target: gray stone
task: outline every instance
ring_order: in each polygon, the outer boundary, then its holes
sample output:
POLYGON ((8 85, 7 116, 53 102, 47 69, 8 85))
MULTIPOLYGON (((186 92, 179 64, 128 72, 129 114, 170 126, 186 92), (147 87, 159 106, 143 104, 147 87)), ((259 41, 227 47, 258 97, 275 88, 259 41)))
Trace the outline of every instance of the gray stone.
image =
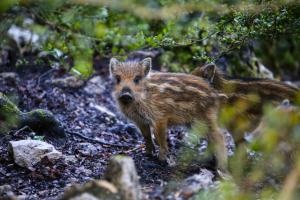
POLYGON ((4 65, 9 64, 10 60, 9 59, 9 51, 7 49, 3 49, 1 50, 0 51, 0 65, 4 65))
POLYGON ((16 200, 17 198, 13 192, 12 191, 12 187, 9 185, 1 185, 0 188, 0 199, 4 198, 2 199, 12 200, 16 200))
POLYGON ((123 200, 136 200, 141 199, 142 193, 141 195, 141 190, 139 182, 139 180, 133 160, 129 157, 118 155, 119 156, 114 156, 110 161, 107 168, 105 175, 105 179, 110 182, 116 186, 123 200))
POLYGON ((76 184, 68 188, 64 193, 62 200, 84 200, 88 199, 92 200, 96 199, 101 200, 116 200, 121 199, 117 189, 114 185, 106 181, 91 180, 83 185, 76 184))
POLYGON ((69 199, 71 200, 100 200, 98 198, 88 193, 84 193, 80 195, 72 198, 69 199))
POLYGON ((9 29, 7 33, 8 33, 8 37, 9 36, 13 39, 14 39, 18 46, 21 46, 23 42, 24 43, 29 44, 29 43, 35 45, 38 43, 39 39, 39 35, 38 35, 35 33, 34 33, 28 29, 25 29, 20 27, 13 24, 9 29))
POLYGON ((210 186, 213 185, 213 180, 214 176, 212 172, 208 170, 204 169, 202 169, 200 173, 187 178, 183 182, 180 186, 180 190, 178 191, 176 196, 181 197, 184 199, 186 199, 190 197, 194 194, 198 192, 202 189, 206 189, 210 186))
POLYGON ((62 157, 62 153, 56 150, 53 145, 47 143, 42 141, 36 140, 22 140, 18 141, 10 141, 9 144, 10 152, 12 153, 15 163, 22 167, 25 167, 31 170, 33 169, 34 165, 38 163, 42 158, 47 157, 48 159, 53 161, 58 159, 62 157))
POLYGON ((87 169, 83 166, 82 166, 78 168, 77 168, 75 172, 77 174, 83 174, 87 176, 93 175, 91 174, 93 173, 92 170, 87 169))
POLYGON ((76 163, 78 161, 76 157, 73 155, 66 155, 65 154, 64 159, 67 163, 72 164, 76 163))
POLYGON ((60 87, 69 88, 77 88, 81 87, 84 83, 84 81, 78 77, 76 76, 67 76, 69 77, 61 78, 54 79, 50 82, 55 85, 60 87))
POLYGON ((10 85, 17 85, 18 81, 19 83, 19 78, 18 74, 17 74, 13 72, 4 72, 0 73, 0 81, 3 81, 10 85))
POLYGON ((79 143, 77 146, 78 150, 77 151, 81 154, 85 156, 93 156, 97 154, 98 152, 97 146, 96 148, 93 144, 89 143, 79 143))
POLYGON ((88 94, 93 95, 102 94, 105 89, 105 87, 103 85, 103 79, 99 76, 94 76, 94 77, 87 81, 85 88, 84 86, 84 91, 88 94))

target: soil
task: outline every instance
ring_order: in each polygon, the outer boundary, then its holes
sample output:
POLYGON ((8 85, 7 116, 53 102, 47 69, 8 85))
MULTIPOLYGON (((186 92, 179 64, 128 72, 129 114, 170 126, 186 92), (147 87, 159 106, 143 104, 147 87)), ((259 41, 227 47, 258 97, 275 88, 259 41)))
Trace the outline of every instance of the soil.
POLYGON ((65 142, 61 144, 50 138, 38 137, 47 134, 47 130, 42 133, 33 133, 29 128, 20 131, 12 130, 8 135, 0 136, 0 185, 10 185, 15 194, 23 196, 27 199, 56 199, 60 197, 66 188, 75 183, 84 183, 92 179, 101 179, 105 170, 108 161, 112 155, 121 154, 130 156, 134 159, 142 187, 147 199, 163 199, 168 195, 165 189, 166 184, 178 181, 200 171, 201 167, 212 167, 213 163, 199 162, 198 155, 203 146, 199 145, 201 141, 192 147, 183 141, 187 132, 185 128, 179 127, 169 130, 169 145, 174 156, 180 164, 175 167, 170 167, 158 161, 156 157, 150 158, 146 156, 142 136, 132 123, 127 120, 119 113, 111 95, 112 84, 107 75, 106 68, 97 69, 92 78, 96 77, 102 81, 102 91, 85 88, 92 83, 87 80, 82 86, 73 88, 52 84, 51 80, 71 76, 61 70, 53 70, 47 65, 42 66, 28 65, 29 66, 9 67, 4 68, 6 72, 10 71, 18 73, 19 79, 16 83, 4 81, 0 82, 0 91, 10 97, 19 107, 23 111, 29 111, 36 108, 40 108, 50 110, 69 132, 77 132, 87 137, 101 140, 110 144, 106 145, 84 139, 69 133, 65 142), (19 167, 14 162, 7 149, 8 142, 13 140, 28 139, 42 139, 52 144, 60 151, 69 158, 68 161, 63 160, 53 163, 45 159, 36 165, 34 171, 19 167), (195 155, 192 159, 187 154, 195 155), (109 112, 99 108, 106 108, 109 112))

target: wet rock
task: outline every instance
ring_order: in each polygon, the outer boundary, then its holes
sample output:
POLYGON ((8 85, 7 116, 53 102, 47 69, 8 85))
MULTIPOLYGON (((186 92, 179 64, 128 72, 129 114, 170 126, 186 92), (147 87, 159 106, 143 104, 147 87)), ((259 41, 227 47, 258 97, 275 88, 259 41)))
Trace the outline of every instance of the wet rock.
POLYGON ((88 193, 84 193, 80 195, 72 198, 69 200, 98 200, 98 198, 88 193))
POLYGON ((228 130, 224 129, 221 129, 221 130, 223 133, 225 137, 225 141, 228 152, 227 152, 229 156, 232 156, 234 154, 235 148, 235 143, 233 138, 231 134, 228 130))
POLYGON ((12 190, 12 187, 9 185, 4 185, 0 186, 0 199, 5 200, 16 200, 18 199, 15 195, 12 190))
POLYGON ((24 46, 24 44, 34 43, 34 44, 38 42, 39 38, 40 37, 36 34, 27 29, 22 28, 15 25, 13 25, 9 28, 8 33, 8 35, 13 39, 14 39, 16 43, 20 46, 24 46))
POLYGON ((45 142, 36 140, 21 140, 19 141, 10 141, 9 143, 9 147, 10 151, 13 156, 14 160, 15 163, 22 167, 25 167, 31 170, 35 169, 34 168, 34 165, 41 161, 46 156, 48 160, 53 161, 57 160, 62 157, 62 154, 54 148, 54 146, 45 142))
POLYGON ((262 78, 274 79, 274 76, 271 70, 269 70, 266 66, 261 63, 259 59, 255 58, 253 58, 253 62, 255 67, 256 67, 257 71, 259 77, 262 78))
POLYGON ((202 189, 206 189, 207 188, 213 184, 213 180, 214 176, 212 172, 208 170, 204 169, 202 169, 200 173, 187 178, 183 182, 179 187, 180 188, 178 192, 176 192, 175 197, 180 197, 184 199, 188 199, 190 197, 194 194, 198 192, 202 189))
POLYGON ((87 169, 83 166, 79 167, 78 169, 76 169, 75 173, 78 174, 83 174, 87 176, 93 175, 91 174, 93 173, 92 170, 87 169))
POLYGON ((62 78, 52 79, 51 82, 53 85, 59 86, 57 87, 70 88, 81 88, 79 87, 83 86, 84 82, 83 80, 76 76, 67 76, 69 77, 62 78))
POLYGON ((97 154, 98 152, 97 146, 96 148, 93 144, 89 143, 80 143, 77 145, 78 149, 77 151, 81 154, 85 156, 93 156, 97 154))
POLYGON ((105 91, 105 87, 103 85, 103 80, 100 76, 96 76, 92 78, 88 81, 87 82, 85 88, 84 86, 84 90, 87 94, 92 95, 97 95, 98 93, 98 95, 104 92, 105 91))
POLYGON ((134 163, 134 161, 129 157, 118 155, 119 156, 114 156, 110 161, 107 168, 105 175, 105 179, 114 184, 117 188, 123 200, 136 200, 141 199, 141 190, 136 170, 134 163))
POLYGON ((19 51, 22 55, 26 52, 32 50, 36 50, 40 45, 39 41, 41 39, 39 35, 35 33, 28 29, 22 28, 13 24, 9 29, 8 28, 7 34, 15 43, 17 46, 19 51))
POLYGON ((66 163, 71 164, 73 164, 77 162, 78 161, 77 158, 73 155, 66 155, 65 154, 64 159, 66 162, 66 163))
POLYGON ((102 200, 102 199, 109 200, 114 200, 121 199, 116 187, 112 184, 106 181, 101 181, 93 180, 83 185, 80 185, 76 184, 72 186, 68 189, 65 192, 62 198, 62 200, 75 200, 73 199, 82 200, 90 199, 95 200, 93 199, 102 200))
POLYGON ((0 65, 4 65, 9 64, 10 60, 9 59, 9 51, 7 49, 3 49, 1 50, 0 51, 0 65))
POLYGON ((10 86, 14 86, 18 84, 19 82, 19 77, 16 73, 12 72, 2 72, 4 73, 0 73, 0 83, 3 82, 10 86))

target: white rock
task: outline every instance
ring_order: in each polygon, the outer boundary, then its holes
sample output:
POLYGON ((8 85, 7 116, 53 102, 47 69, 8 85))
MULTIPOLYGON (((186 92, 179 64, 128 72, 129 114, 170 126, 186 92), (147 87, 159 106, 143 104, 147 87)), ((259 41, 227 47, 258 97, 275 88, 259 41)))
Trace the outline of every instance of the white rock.
POLYGON ((258 58, 254 56, 252 59, 258 73, 259 74, 257 74, 259 78, 263 78, 274 79, 274 76, 271 70, 270 70, 265 66, 264 66, 258 58))
POLYGON ((206 189, 210 186, 213 185, 213 180, 214 176, 212 172, 208 170, 204 169, 202 169, 201 172, 185 179, 181 185, 179 190, 176 195, 178 197, 183 197, 183 199, 186 199, 190 197, 194 194, 198 192, 202 189, 206 189))
POLYGON ((9 28, 8 33, 8 35, 15 40, 18 45, 19 45, 23 42, 27 43, 25 44, 33 43, 37 43, 39 39, 39 36, 36 34, 27 29, 22 28, 15 25, 13 25, 9 28))
POLYGON ((102 92, 106 89, 105 88, 103 85, 103 80, 100 76, 96 76, 92 78, 87 82, 85 87, 84 90, 87 94, 94 95, 104 93, 102 92))
POLYGON ((72 198, 69 199, 71 200, 100 200, 98 198, 88 193, 84 193, 80 195, 72 198))
POLYGON ((56 160, 62 157, 62 153, 56 150, 53 145, 47 143, 42 141, 36 140, 22 140, 18 141, 10 141, 9 144, 10 150, 13 155, 13 156, 15 163, 22 167, 25 167, 29 169, 33 169, 33 166, 39 162, 42 158, 46 157, 50 160, 56 160))

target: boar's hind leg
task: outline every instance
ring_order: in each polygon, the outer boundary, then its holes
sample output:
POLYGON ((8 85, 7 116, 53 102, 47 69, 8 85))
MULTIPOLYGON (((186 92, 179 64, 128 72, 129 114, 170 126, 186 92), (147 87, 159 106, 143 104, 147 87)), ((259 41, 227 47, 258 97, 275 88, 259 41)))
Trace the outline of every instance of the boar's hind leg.
POLYGON ((228 160, 227 162, 228 157, 224 134, 223 135, 219 128, 217 122, 217 113, 215 112, 208 112, 211 113, 207 117, 208 132, 208 136, 209 142, 211 147, 212 146, 214 152, 217 159, 217 166, 219 170, 224 173, 228 173, 227 168, 228 170, 228 160))
POLYGON ((155 151, 155 149, 152 139, 151 134, 151 130, 149 125, 145 124, 138 124, 138 128, 139 127, 142 134, 144 138, 146 147, 146 153, 148 156, 152 156, 155 151))

